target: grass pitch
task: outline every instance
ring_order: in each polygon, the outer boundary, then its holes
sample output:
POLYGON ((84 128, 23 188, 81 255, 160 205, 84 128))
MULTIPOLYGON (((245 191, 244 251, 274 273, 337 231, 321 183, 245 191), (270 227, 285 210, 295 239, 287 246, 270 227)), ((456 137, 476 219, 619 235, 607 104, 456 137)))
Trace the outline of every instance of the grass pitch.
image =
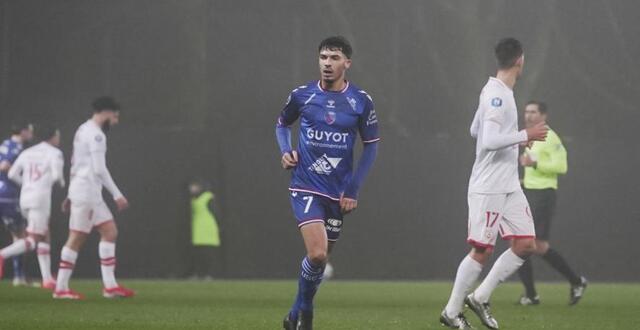
MULTIPOLYGON (((76 280, 72 282, 74 289, 87 295, 85 301, 54 301, 48 291, 32 288, 13 288, 7 280, 0 283, 0 329, 238 329, 246 330, 263 329, 279 329, 295 293, 297 283, 293 281, 224 281, 202 282, 160 281, 122 281, 138 292, 138 296, 128 300, 107 300, 100 296, 101 282, 76 280)), ((437 282, 382 282, 328 281, 322 285, 316 300, 315 329, 443 329, 438 322, 438 317, 448 297, 451 283, 437 282)), ((640 329, 640 284, 591 284, 580 304, 574 307, 568 307, 568 286, 564 284, 539 284, 542 305, 525 307, 514 305, 522 290, 519 284, 509 283, 498 288, 492 299, 493 312, 502 329, 640 329)), ((476 328, 483 329, 475 315, 468 311, 467 316, 476 328)))

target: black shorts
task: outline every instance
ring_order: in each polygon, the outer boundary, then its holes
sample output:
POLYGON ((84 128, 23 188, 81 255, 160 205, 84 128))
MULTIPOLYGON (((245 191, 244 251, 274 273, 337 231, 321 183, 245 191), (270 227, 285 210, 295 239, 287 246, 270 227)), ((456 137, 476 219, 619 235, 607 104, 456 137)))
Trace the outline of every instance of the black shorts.
POLYGON ((548 241, 549 239, 552 219, 555 212, 556 202, 556 190, 551 188, 546 189, 524 189, 524 191, 530 206, 535 225, 536 238, 541 240, 548 241))

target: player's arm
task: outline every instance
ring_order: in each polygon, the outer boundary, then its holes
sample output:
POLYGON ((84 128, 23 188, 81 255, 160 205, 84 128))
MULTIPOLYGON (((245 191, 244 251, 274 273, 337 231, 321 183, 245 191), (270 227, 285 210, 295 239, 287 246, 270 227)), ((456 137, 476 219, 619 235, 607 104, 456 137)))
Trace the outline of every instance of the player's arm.
POLYGON ((545 151, 548 153, 549 157, 537 161, 535 165, 536 170, 546 173, 553 174, 565 174, 567 171, 567 154, 566 150, 559 139, 554 139, 548 142, 549 144, 545 151))
POLYGON ((276 129, 276 137, 281 155, 281 160, 283 168, 288 169, 295 167, 297 165, 298 159, 297 151, 293 150, 291 139, 291 126, 299 117, 300 105, 296 97, 295 90, 294 90, 289 97, 277 120, 276 129))
POLYGON ((483 106, 488 106, 484 114, 482 147, 487 150, 493 151, 532 141, 543 141, 546 137, 548 129, 544 123, 539 124, 521 131, 509 133, 501 133, 500 130, 504 122, 504 118, 506 109, 500 96, 481 101, 487 103, 483 106))
POLYGON ((53 181, 59 183, 60 187, 64 188, 66 184, 65 181, 63 168, 64 170, 64 160, 63 155, 61 152, 56 154, 52 160, 51 165, 52 177, 53 181))
POLYGON ((90 152, 93 168, 95 175, 99 177, 103 185, 111 194, 116 203, 119 210, 127 209, 128 205, 128 202, 115 183, 106 165, 106 143, 104 135, 98 135, 90 142, 90 152))
POLYGON ((359 119, 359 131, 363 144, 363 150, 356 169, 347 185, 340 202, 343 213, 348 213, 357 207, 358 192, 372 166, 377 156, 378 148, 378 143, 380 139, 378 129, 378 121, 372 100, 367 96, 369 99, 363 113, 359 119))
POLYGON ((6 144, 2 144, 1 146, 0 144, 0 172, 8 172, 11 166, 10 156, 9 154, 10 150, 8 146, 6 144))
POLYGON ((22 175, 24 166, 23 165, 24 162, 22 157, 19 156, 14 163, 9 169, 7 174, 8 178, 14 182, 19 185, 22 185, 22 175))

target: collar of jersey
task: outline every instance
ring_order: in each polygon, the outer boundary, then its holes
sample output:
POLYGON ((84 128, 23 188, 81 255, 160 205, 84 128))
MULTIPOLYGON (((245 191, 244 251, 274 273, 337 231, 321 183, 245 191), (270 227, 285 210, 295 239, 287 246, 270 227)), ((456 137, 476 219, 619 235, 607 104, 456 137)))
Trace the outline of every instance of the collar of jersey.
POLYGON ((323 92, 332 93, 342 93, 346 92, 350 85, 350 83, 347 79, 346 84, 346 86, 340 91, 332 91, 323 89, 321 85, 321 81, 319 80, 318 79, 317 85, 319 89, 323 92))

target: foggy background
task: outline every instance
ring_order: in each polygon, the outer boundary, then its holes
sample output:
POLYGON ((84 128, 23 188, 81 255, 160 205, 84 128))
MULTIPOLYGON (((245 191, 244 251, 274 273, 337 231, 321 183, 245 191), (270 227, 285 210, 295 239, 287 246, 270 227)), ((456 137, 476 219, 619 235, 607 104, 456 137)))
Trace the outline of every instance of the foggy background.
MULTIPOLYGON (((519 108, 531 98, 549 102, 551 126, 563 139, 569 154, 569 173, 560 180, 558 207, 550 241, 582 273, 597 281, 638 281, 640 252, 635 242, 640 230, 638 132, 640 95, 638 2, 631 1, 364 1, 139 1, 27 1, 0 1, 0 136, 7 138, 11 121, 25 118, 36 123, 57 123, 63 132, 63 148, 68 166, 74 130, 89 117, 91 99, 110 93, 122 102, 121 124, 109 133, 107 162, 114 178, 133 206, 116 217, 120 231, 118 246, 118 274, 122 277, 177 277, 187 272, 190 226, 186 181, 198 175, 213 181, 222 236, 224 260, 220 260, 220 276, 236 278, 294 278, 304 251, 287 195, 289 173, 282 170, 274 134, 275 120, 291 89, 317 78, 317 45, 325 36, 346 35, 354 47, 353 65, 347 77, 374 97, 382 136, 377 162, 361 190, 358 211, 347 217, 341 238, 332 257, 338 278, 405 279, 452 279, 459 262, 466 252, 467 184, 474 157, 474 143, 468 131, 482 86, 495 70, 492 47, 501 37, 514 36, 523 42, 526 55, 525 71, 514 92, 519 108)), ((56 190, 52 220, 54 266, 68 231, 68 218, 56 209, 66 192, 56 190)), ((81 252, 75 274, 80 277, 99 276, 96 233, 81 252)), ((536 272, 540 278, 558 280, 559 276, 536 259, 536 272)), ((0 245, 10 243, 5 232, 0 245)))

